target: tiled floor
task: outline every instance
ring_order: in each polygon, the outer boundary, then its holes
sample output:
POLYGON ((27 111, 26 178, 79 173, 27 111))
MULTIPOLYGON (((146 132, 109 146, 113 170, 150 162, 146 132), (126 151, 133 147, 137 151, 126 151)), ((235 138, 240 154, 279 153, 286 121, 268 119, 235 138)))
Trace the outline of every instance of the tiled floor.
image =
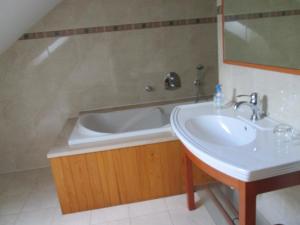
POLYGON ((186 207, 185 195, 183 195, 136 203, 113 207, 66 215, 61 215, 58 202, 49 168, 43 169, 0 175, 0 225, 215 225, 204 206, 199 207, 196 211, 189 212, 186 207))

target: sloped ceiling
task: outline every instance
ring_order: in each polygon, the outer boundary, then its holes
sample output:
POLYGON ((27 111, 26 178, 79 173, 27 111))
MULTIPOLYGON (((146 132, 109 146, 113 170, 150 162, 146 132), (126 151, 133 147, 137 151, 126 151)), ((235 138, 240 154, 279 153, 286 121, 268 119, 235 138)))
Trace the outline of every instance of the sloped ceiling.
POLYGON ((57 4, 62 0, 0 0, 0 55, 8 48, 24 33, 50 11, 57 4))

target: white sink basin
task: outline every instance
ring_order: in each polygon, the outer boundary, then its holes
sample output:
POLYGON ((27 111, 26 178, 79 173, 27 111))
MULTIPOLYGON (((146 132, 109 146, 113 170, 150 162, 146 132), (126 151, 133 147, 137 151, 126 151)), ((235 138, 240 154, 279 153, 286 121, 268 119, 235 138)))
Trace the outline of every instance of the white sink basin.
POLYGON ((197 117, 192 118, 186 121, 185 127, 190 134, 195 138, 208 143, 230 147, 246 145, 254 141, 256 137, 256 129, 250 126, 246 123, 238 119, 226 116, 216 115, 202 115, 197 117))
POLYGON ((278 142, 278 138, 273 134, 273 128, 279 123, 271 119, 267 118, 254 122, 250 121, 248 113, 238 112, 234 112, 233 108, 227 108, 220 110, 216 110, 211 102, 180 106, 176 107, 171 114, 171 125, 173 130, 176 135, 189 151, 196 157, 211 167, 237 179, 248 182, 263 179, 297 171, 300 171, 300 144, 292 142, 284 144, 278 142))

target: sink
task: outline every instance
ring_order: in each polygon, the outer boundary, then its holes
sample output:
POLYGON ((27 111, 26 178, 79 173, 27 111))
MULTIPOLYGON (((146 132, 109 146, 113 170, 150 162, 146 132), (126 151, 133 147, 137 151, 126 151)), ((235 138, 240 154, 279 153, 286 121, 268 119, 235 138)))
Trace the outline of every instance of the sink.
POLYGON ((300 144, 293 142, 278 144, 278 138, 274 135, 273 130, 274 126, 280 124, 271 118, 267 118, 254 122, 249 120, 247 115, 242 112, 234 112, 233 107, 227 107, 220 110, 216 110, 212 102, 202 103, 178 106, 172 111, 170 120, 172 129, 178 138, 183 144, 186 150, 207 165, 227 175, 242 181, 246 182, 264 179, 294 172, 300 171, 300 144))
POLYGON ((229 147, 241 146, 246 145, 254 141, 256 137, 256 129, 239 119, 234 118, 226 116, 216 115, 203 115, 191 118, 186 121, 185 126, 186 130, 190 133, 190 135, 199 140, 212 144, 224 146, 229 147))

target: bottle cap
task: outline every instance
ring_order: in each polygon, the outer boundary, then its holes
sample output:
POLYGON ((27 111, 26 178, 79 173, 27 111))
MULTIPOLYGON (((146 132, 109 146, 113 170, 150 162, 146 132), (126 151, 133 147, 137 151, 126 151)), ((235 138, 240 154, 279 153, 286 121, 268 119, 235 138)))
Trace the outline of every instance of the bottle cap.
POLYGON ((216 93, 222 92, 221 84, 217 84, 215 88, 216 93))

